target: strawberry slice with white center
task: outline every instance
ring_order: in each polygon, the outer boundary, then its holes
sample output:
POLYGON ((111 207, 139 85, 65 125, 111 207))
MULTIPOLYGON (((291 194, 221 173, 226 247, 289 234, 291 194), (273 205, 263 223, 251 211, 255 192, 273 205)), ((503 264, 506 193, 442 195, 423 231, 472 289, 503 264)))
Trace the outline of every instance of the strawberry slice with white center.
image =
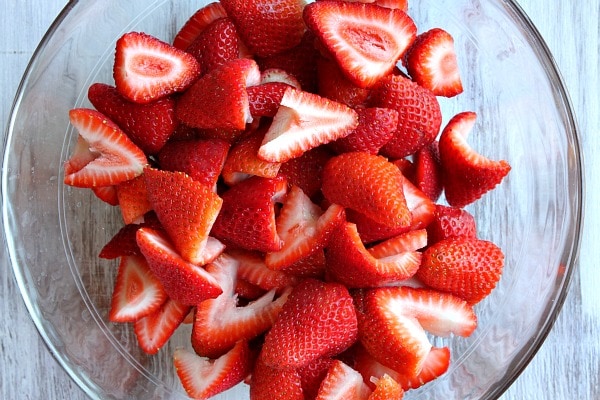
POLYGON ((158 310, 168 297, 161 283, 152 273, 149 268, 145 259, 141 256, 123 256, 121 258, 113 292, 109 314, 109 320, 113 322, 133 322, 150 314, 158 310))
POLYGON ((326 376, 322 382, 317 395, 317 400, 333 400, 344 399, 367 400, 371 394, 371 390, 363 380, 362 376, 355 370, 346 364, 339 360, 335 360, 329 369, 326 376))
POLYGON ((353 83, 360 87, 370 87, 385 75, 389 74, 416 37, 417 29, 412 19, 404 12, 400 10, 381 7, 371 4, 348 2, 321 1, 307 5, 304 10, 304 18, 308 28, 314 32, 324 46, 336 60, 342 70, 353 83))
POLYGON ((65 174, 64 183, 71 186, 92 188, 90 187, 111 186, 129 180, 141 175, 147 162, 146 156, 140 148, 135 145, 117 125, 102 114, 92 109, 79 108, 69 111, 69 117, 71 123, 79 133, 77 144, 70 158, 65 163, 64 168, 65 174))
POLYGON ((260 288, 266 291, 275 289, 279 292, 283 292, 287 287, 295 286, 298 282, 298 278, 293 275, 267 268, 264 258, 259 253, 240 250, 228 250, 228 254, 233 257, 239 262, 238 277, 243 280, 260 288))
POLYGON ((134 331, 139 345, 146 354, 156 354, 167 342, 176 330, 182 323, 190 311, 192 306, 187 306, 177 302, 172 299, 167 299, 167 301, 155 312, 134 322, 134 331))
POLYGON ((187 394, 193 399, 208 399, 233 387, 244 380, 251 371, 253 355, 247 341, 238 341, 230 351, 216 359, 201 357, 184 348, 177 348, 174 353, 173 358, 176 371, 187 394))
POLYGON ((200 65, 193 56, 162 41, 148 34, 139 32, 130 32, 125 34, 116 42, 115 61, 113 68, 113 74, 117 90, 125 97, 134 102, 144 104, 186 89, 196 80, 200 72, 200 65))
POLYGON ((354 110, 340 103, 334 102, 314 94, 290 87, 285 91, 278 110, 258 152, 259 157, 269 162, 284 162, 300 156, 305 152, 320 145, 328 143, 346 136, 352 132, 358 124, 358 115, 354 110))

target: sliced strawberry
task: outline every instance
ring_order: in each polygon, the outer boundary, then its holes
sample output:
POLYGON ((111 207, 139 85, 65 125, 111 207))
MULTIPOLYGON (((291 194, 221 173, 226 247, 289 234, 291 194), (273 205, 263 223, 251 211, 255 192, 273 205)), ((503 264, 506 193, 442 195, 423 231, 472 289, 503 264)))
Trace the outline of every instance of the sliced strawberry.
POLYGON ((246 87, 258 83, 261 74, 255 62, 248 59, 236 59, 214 69, 196 81, 179 99, 176 106, 176 115, 182 122, 191 127, 205 129, 231 129, 244 130, 247 123, 252 121, 249 109, 249 102, 246 87))
POLYGON ((115 58, 113 74, 117 90, 126 98, 137 103, 148 103, 176 92, 180 92, 188 88, 197 78, 200 72, 200 66, 193 56, 164 42, 153 36, 140 32, 129 32, 119 38, 116 45, 115 58))
POLYGON ((427 246, 428 240, 427 231, 424 229, 419 229, 406 232, 370 247, 367 251, 374 257, 379 258, 383 258, 403 252, 413 252, 424 248, 427 246))
POLYGON ((186 52, 193 55, 197 60, 201 66, 201 76, 216 68, 238 58, 240 54, 240 40, 233 22, 230 18, 220 18, 210 23, 187 48, 186 52))
POLYGON ((178 126, 178 122, 175 116, 175 100, 171 97, 167 97, 145 104, 134 103, 120 94, 115 87, 101 83, 94 83, 88 90, 88 97, 93 106, 100 112, 116 123, 138 147, 148 154, 155 154, 161 149, 178 126))
POLYGON ((356 225, 360 237, 363 243, 368 244, 382 240, 385 240, 396 236, 408 231, 410 226, 391 227, 373 220, 362 213, 351 209, 347 209, 346 213, 348 221, 356 225))
POLYGON ((343 104, 331 101, 317 95, 295 89, 290 87, 286 90, 278 110, 259 150, 259 157, 267 161, 276 162, 284 162, 301 155, 308 150, 348 135, 358 125, 358 116, 356 112, 343 104))
POLYGON ((250 398, 253 400, 305 400, 300 373, 295 369, 287 370, 271 367, 264 363, 259 356, 251 376, 250 385, 250 398))
POLYGON ((189 45, 193 42, 208 25, 217 19, 227 17, 227 14, 220 2, 212 2, 200 8, 187 20, 177 33, 173 41, 173 46, 182 50, 186 50, 189 45))
POLYGON ((477 115, 473 112, 462 112, 453 117, 444 129, 440 137, 439 147, 441 163, 445 172, 444 177, 444 187, 446 199, 451 206, 463 207, 479 199, 486 193, 495 188, 509 172, 512 167, 504 160, 498 161, 492 160, 476 152, 466 141, 474 126, 477 115))
POLYGON ((236 343, 232 349, 217 359, 210 359, 201 357, 186 349, 182 348, 176 349, 173 355, 174 365, 178 376, 187 394, 193 399, 208 399, 233 387, 244 380, 251 371, 253 362, 253 355, 247 341, 242 340, 236 343))
POLYGON ((404 179, 403 184, 403 190, 407 204, 411 212, 412 218, 412 223, 410 229, 422 229, 426 227, 431 223, 435 209, 435 203, 430 198, 407 179, 404 179))
POLYGON ((278 270, 284 269, 326 246, 332 233, 345 218, 344 208, 334 203, 325 211, 313 203, 307 195, 297 186, 292 186, 287 195, 280 213, 276 220, 277 232, 283 243, 283 247, 279 251, 267 253, 265 260, 266 265, 271 269, 278 270))
POLYGON ((427 383, 432 381, 447 372, 450 364, 450 349, 447 347, 433 347, 427 356, 420 373, 415 376, 408 376, 399 374, 395 379, 405 389, 403 390, 415 389, 422 386, 427 383))
POLYGON ((394 159, 401 158, 414 153, 425 146, 433 142, 440 130, 442 118, 439 102, 433 93, 428 89, 422 87, 408 79, 398 75, 392 75, 382 78, 373 88, 371 92, 370 106, 394 109, 399 112, 398 125, 395 135, 381 150, 381 154, 394 159))
POLYGON ((136 233, 139 228, 144 226, 154 229, 162 229, 161 225, 156 216, 152 211, 144 215, 143 222, 136 224, 131 224, 125 225, 104 245, 99 254, 99 258, 114 259, 122 256, 135 255, 142 256, 136 241, 136 233))
POLYGON ((348 399, 361 400, 367 400, 372 392, 364 381, 359 373, 346 364, 339 360, 335 360, 329 369, 327 374, 322 382, 316 400, 323 400, 348 399))
POLYGON ((279 171, 281 175, 285 176, 288 181, 289 185, 295 185, 302 189, 304 193, 308 195, 314 202, 320 194, 322 183, 322 175, 323 169, 328 160, 334 155, 331 151, 324 146, 319 146, 304 153, 299 157, 290 160, 282 164, 279 171))
POLYGON ((262 350, 261 356, 265 364, 276 368, 291 369, 303 367, 321 357, 334 356, 340 353, 349 347, 355 342, 357 333, 357 321, 352 299, 348 291, 343 285, 335 283, 327 283, 312 279, 305 279, 294 288, 277 319, 266 335, 262 350))
POLYGON ((382 7, 397 9, 399 9, 405 12, 409 11, 408 10, 408 1, 406 0, 375 0, 375 2, 374 3, 382 7))
POLYGON ((403 399, 404 391, 401 385, 388 375, 387 374, 377 379, 376 383, 376 387, 372 394, 368 398, 368 400, 399 400, 403 399))
POLYGON ((297 89, 302 90, 302 86, 296 77, 290 73, 283 69, 279 68, 267 68, 263 70, 262 69, 260 85, 271 83, 284 83, 297 89))
POLYGON ((187 261, 196 264, 204 260, 204 255, 209 233, 221 208, 223 201, 212 189, 194 180, 183 172, 176 172, 164 171, 151 168, 146 168, 144 175, 149 199, 158 218, 181 257, 187 261))
POLYGON ((117 206, 119 203, 116 188, 113 184, 108 186, 100 186, 92 187, 91 189, 95 196, 106 203, 112 206, 117 206))
POLYGON ((159 280, 153 275, 148 266, 145 259, 141 256, 123 256, 121 258, 113 292, 109 314, 109 320, 112 322, 133 322, 157 311, 168 297, 159 280))
POLYGON ((254 117, 274 117, 277 112, 285 91, 291 85, 281 82, 269 82, 248 88, 248 92, 250 109, 250 114, 254 117))
POLYGON ((222 290, 217 281, 200 265, 213 261, 224 251, 224 245, 210 237, 203 253, 204 258, 199 265, 192 264, 184 260, 177 252, 164 233, 147 228, 140 228, 136 233, 136 239, 141 252, 144 256, 152 273, 159 279, 170 298, 184 305, 195 306, 207 299, 214 298, 221 294, 222 290))
POLYGON ((411 18, 402 11, 380 7, 372 4, 326 1, 308 4, 304 10, 304 18, 308 28, 312 30, 350 80, 359 87, 367 87, 371 86, 384 76, 390 73, 405 51, 415 38, 417 29, 411 18))
POLYGON ((251 340, 269 329, 272 325, 287 299, 289 294, 289 290, 284 291, 279 298, 275 298, 275 290, 271 290, 258 299, 242 307, 238 306, 235 291, 239 262, 225 253, 205 268, 216 278, 223 291, 221 295, 214 299, 206 300, 198 305, 192 332, 192 344, 194 349, 199 355, 213 358, 218 357, 226 352, 240 340, 251 340))
POLYGON ((275 204, 283 199, 287 190, 287 184, 285 178, 281 177, 270 179, 254 176, 238 183, 222 194, 223 205, 212 229, 212 235, 229 245, 240 247, 247 250, 255 250, 263 252, 276 251, 281 248, 282 242, 276 230, 275 209, 275 204))
POLYGON ((315 399, 318 393, 321 383, 325 378, 330 368, 336 360, 328 357, 322 357, 299 369, 298 372, 300 374, 304 396, 305 399, 315 399))
POLYGON ((144 175, 140 175, 140 176, 116 185, 116 190, 119 203, 119 207, 125 224, 136 223, 142 221, 145 214, 152 210, 152 205, 149 203, 144 175))
POLYGON ((163 148, 158 155, 158 159, 161 169, 169 171, 180 171, 185 173, 195 180, 210 188, 216 188, 217 183, 225 162, 230 146, 228 142, 218 139, 192 139, 190 140, 170 141, 163 148))
POLYGON ((111 186, 139 176, 147 163, 146 156, 126 135, 119 127, 99 112, 90 109, 81 108, 70 110, 69 115, 70 121, 79 134, 77 144, 70 158, 65 162, 64 167, 65 174, 64 183, 71 186, 84 187, 111 186))
POLYGON ((413 183, 429 198, 435 202, 439 198, 443 191, 442 174, 442 170, 440 162, 438 143, 439 142, 435 141, 430 144, 420 149, 414 156, 414 167, 415 167, 413 183))
POLYGON ((405 56, 405 62, 407 71, 414 81, 420 85, 429 89, 437 96, 453 97, 463 92, 463 90, 457 58, 454 46, 454 39, 448 32, 440 28, 434 28, 426 32, 420 34, 408 50, 405 56))
POLYGON ((451 237, 460 236, 475 238, 477 237, 477 230, 474 217, 466 210, 454 207, 442 205, 436 205, 433 219, 431 223, 427 225, 428 241, 430 245, 451 237))
POLYGON ((318 88, 318 93, 323 96, 335 101, 345 104, 353 108, 366 106, 370 89, 359 87, 352 82, 345 76, 340 68, 335 61, 321 57, 318 60, 317 66, 318 88))
POLYGON ((267 268, 263 257, 258 253, 239 250, 228 250, 228 254, 239 262, 238 277, 240 279, 257 286, 263 290, 268 291, 275 289, 279 294, 288 287, 295 286, 298 282, 298 278, 285 272, 277 271, 267 268))
POLYGON ((392 138, 396 131, 398 123, 398 112, 394 110, 386 108, 364 108, 357 110, 359 121, 358 126, 347 136, 337 140, 331 144, 332 148, 338 153, 360 151, 372 154, 377 154, 382 146, 383 146, 392 138))
POLYGON ((300 42, 305 29, 302 17, 302 9, 305 2, 298 0, 280 0, 275 2, 271 0, 257 0, 250 2, 243 0, 221 0, 221 3, 229 15, 234 21, 238 29, 240 36, 251 52, 259 56, 269 56, 294 47, 300 42))
POLYGON ((314 252, 282 270, 283 272, 302 278, 311 278, 324 279, 326 264, 325 253, 323 249, 314 252))
POLYGON ((428 286, 442 291, 451 293, 463 299, 472 304, 479 302, 488 295, 494 289, 501 277, 504 263, 504 255, 501 249, 492 242, 468 237, 452 237, 438 242, 430 246, 423 254, 423 263, 417 274, 418 278, 428 286))
POLYGON ((139 345, 145 353, 153 355, 157 353, 167 342, 186 317, 191 310, 190 306, 183 305, 171 299, 167 299, 165 303, 156 311, 134 322, 134 331, 139 345))
POLYGON ((392 227, 408 227, 411 223, 411 214, 406 202, 403 192, 403 184, 404 178, 398 168, 382 157, 361 152, 345 153, 330 159, 324 168, 322 190, 325 197, 329 202, 338 204, 361 212, 377 222, 392 227))

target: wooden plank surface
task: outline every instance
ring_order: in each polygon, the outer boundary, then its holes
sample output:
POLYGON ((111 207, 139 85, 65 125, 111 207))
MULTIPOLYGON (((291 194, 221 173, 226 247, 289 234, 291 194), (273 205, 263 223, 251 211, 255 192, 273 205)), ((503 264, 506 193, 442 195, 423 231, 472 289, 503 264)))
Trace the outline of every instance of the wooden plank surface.
MULTIPOLYGON (((600 257, 597 242, 600 237, 600 181, 594 172, 600 170, 600 73, 599 68, 600 4, 598 0, 570 2, 547 2, 532 0, 520 0, 521 4, 541 33, 553 53, 570 92, 581 130, 582 147, 585 151, 587 189, 585 223, 579 266, 561 314, 543 346, 527 368, 501 399, 600 399, 600 274, 596 259, 600 257)), ((0 399, 84 399, 84 394, 60 367, 45 347, 28 315, 15 283, 5 252, 3 248, 0 253, 1 308, 4 320, 0 327, 0 399)), ((41 0, 3 1, 0 31, 0 56, 3 64, 0 70, 0 121, 4 129, 19 80, 32 53, 48 27, 66 3, 62 0, 41 0)))

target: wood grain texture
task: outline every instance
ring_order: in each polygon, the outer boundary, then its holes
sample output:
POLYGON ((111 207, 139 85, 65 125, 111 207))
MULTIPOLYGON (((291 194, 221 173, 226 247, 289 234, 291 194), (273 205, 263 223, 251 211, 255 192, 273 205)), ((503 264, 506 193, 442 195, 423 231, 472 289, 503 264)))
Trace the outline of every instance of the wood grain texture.
MULTIPOLYGON (((600 183, 594 172, 600 170, 600 42, 600 4, 599 0, 570 2, 566 1, 549 3, 535 0, 520 0, 521 4, 541 33, 553 54, 570 93, 579 124, 586 169, 586 219, 578 269, 575 274, 562 312, 544 344, 526 369, 503 396, 502 400, 533 399, 576 399, 591 400, 600 399, 600 273, 596 260, 600 256, 597 243, 600 238, 600 183)), ((15 283, 5 252, 3 247, 0 253, 1 304, 4 321, 0 326, 0 399, 84 399, 85 395, 61 368, 48 351, 28 315, 15 283)), ((1 90, 0 120, 3 128, 6 124, 14 94, 21 76, 33 51, 46 30, 65 4, 65 0, 48 0, 40 1, 24 0, 19 2, 5 1, 2 6, 3 22, 0 26, 0 55, 3 64, 0 73, 1 90)))

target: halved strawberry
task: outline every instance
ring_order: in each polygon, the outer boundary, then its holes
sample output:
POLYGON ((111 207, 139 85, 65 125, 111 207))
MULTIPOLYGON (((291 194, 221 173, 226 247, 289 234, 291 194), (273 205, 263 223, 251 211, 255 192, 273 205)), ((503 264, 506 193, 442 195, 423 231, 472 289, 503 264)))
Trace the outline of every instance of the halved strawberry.
POLYGON ((452 118, 442 132, 439 143, 439 147, 441 163, 444 170, 444 187, 446 199, 451 206, 463 207, 479 199, 486 193, 495 188, 509 172, 511 167, 506 160, 497 161, 492 160, 476 152, 466 141, 475 124, 477 116, 475 112, 462 112, 452 118))
POLYGON ((174 365, 178 376, 187 394, 193 399, 208 399, 233 387, 244 380, 251 373, 254 356, 246 340, 240 340, 227 353, 216 359, 201 357, 186 349, 182 348, 176 349, 173 355, 174 365))
POLYGON ((218 357, 226 352, 240 340, 251 340, 269 329, 272 325, 287 299, 289 294, 289 290, 284 291, 279 297, 275 299, 275 290, 271 290, 258 299, 242 307, 238 306, 235 291, 239 262, 225 253, 205 268, 215 277, 224 292, 216 298, 203 301, 197 307, 192 333, 192 346, 199 355, 213 358, 218 357))
POLYGON ((312 202, 308 196, 297 186, 292 186, 287 195, 280 213, 276 220, 277 233, 283 242, 283 246, 279 251, 266 253, 265 262, 269 269, 281 270, 292 265, 316 251, 325 248, 332 233, 345 218, 344 208, 336 204, 329 206, 325 212, 312 202))
POLYGON ((254 117, 274 117, 277 112, 284 94, 287 88, 291 86, 286 83, 280 82, 270 82, 268 83, 262 83, 259 85, 251 87, 247 89, 249 98, 250 114, 254 117))
POLYGON ((115 185, 110 185, 108 186, 97 186, 90 188, 96 197, 108 204, 112 206, 116 206, 119 204, 115 185))
POLYGON ((477 230, 474 217, 466 210, 455 207, 447 206, 438 204, 435 208, 433 219, 431 223, 427 225, 428 241, 430 245, 451 237, 462 236, 473 238, 477 238, 477 230))
POLYGON ((134 331, 139 345, 145 353, 153 355, 157 353, 167 342, 186 317, 191 310, 191 306, 184 305, 168 298, 165 303, 156 311, 134 322, 134 331))
POLYGON ((249 252, 241 250, 228 250, 228 254, 239 262, 238 273, 238 278, 252 284, 257 286, 263 290, 268 291, 275 289, 279 294, 289 287, 294 286, 298 283, 299 279, 293 275, 280 271, 269 269, 265 263, 264 257, 258 253, 254 252, 249 252))
POLYGON ((386 108, 367 108, 357 109, 359 121, 358 126, 347 136, 331 143, 331 147, 338 153, 358 151, 366 152, 372 154, 377 154, 382 146, 383 146, 392 138, 396 131, 398 123, 398 112, 394 110, 386 108))
POLYGON ((64 164, 65 177, 64 183, 71 186, 84 187, 111 186, 136 177, 142 174, 144 167, 147 163, 146 157, 142 150, 138 148, 116 124, 97 111, 91 109, 80 108, 69 111, 70 122, 79 133, 77 144, 70 157, 64 164))
POLYGON ((437 96, 452 97, 457 95, 463 92, 463 88, 460 75, 460 71, 454 46, 454 40, 451 34, 440 28, 434 28, 426 32, 421 33, 407 51, 405 57, 405 62, 407 71, 414 81, 420 85, 429 89, 437 96))
POLYGON ((359 87, 367 87, 371 86, 384 76, 392 71, 396 63, 416 37, 417 28, 411 18, 404 11, 385 8, 370 4, 329 1, 310 3, 304 10, 304 18, 308 28, 312 30, 333 57, 349 79, 359 87))
POLYGON ((368 400, 399 400, 403 399, 404 391, 401 385, 388 375, 386 374, 376 380, 376 385, 375 389, 372 394, 368 398, 368 400))
POLYGON ((152 168, 146 168, 144 173, 149 200, 160 222, 183 259, 192 263, 203 262, 205 249, 210 231, 221 208, 223 201, 212 189, 194 180, 183 172, 174 172, 159 170, 152 168))
POLYGON ((440 196, 443 191, 442 172, 439 155, 438 141, 433 141, 432 143, 420 149, 414 156, 414 175, 412 182, 429 198, 435 202, 440 196))
POLYGON ((367 400, 372 392, 364 381, 359 373, 346 364, 339 360, 335 360, 329 369, 327 374, 321 384, 316 399, 321 400, 351 399, 356 400, 367 400))
POLYGON ((282 164, 279 171, 281 175, 286 177, 289 185, 295 185, 302 189, 304 193, 308 195, 313 201, 317 202, 320 195, 322 183, 322 175, 323 169, 328 160, 334 155, 326 146, 319 146, 304 153, 299 157, 290 160, 282 164))
POLYGON ((220 18, 210 23, 187 48, 186 51, 194 56, 201 66, 201 76, 212 70, 232 60, 239 58, 240 54, 240 40, 233 22, 230 18, 220 18))
POLYGON ((319 95, 326 97, 330 99, 347 105, 353 108, 361 107, 367 104, 370 89, 359 87, 352 82, 345 76, 340 68, 334 60, 319 57, 317 65, 318 89, 319 95))
POLYGON ((197 78, 200 72, 200 66, 193 56, 164 42, 153 36, 140 32, 129 32, 120 37, 116 42, 115 60, 113 68, 113 74, 117 90, 126 98, 137 103, 148 103, 176 92, 180 92, 188 88, 197 78))
POLYGON ((177 33, 173 41, 173 46, 182 50, 186 50, 189 45, 193 42, 208 25, 217 19, 227 17, 227 14, 220 2, 212 2, 198 9, 184 24, 177 33))
POLYGON ((504 264, 504 255, 501 249, 492 242, 468 237, 452 237, 433 244, 423 253, 423 262, 417 274, 418 278, 428 286, 446 292, 454 294, 472 304, 479 302, 488 295, 494 289, 501 277, 504 264))
POLYGON ((261 354, 261 358, 266 365, 276 368, 288 369, 301 368, 321 357, 332 357, 347 349, 355 342, 357 333, 357 321, 352 299, 346 287, 337 283, 328 283, 312 279, 305 279, 294 288, 272 327, 266 334, 261 354))
POLYGON ((138 147, 148 154, 156 154, 168 140, 178 126, 178 122, 175 116, 175 100, 171 97, 165 97, 146 104, 135 103, 122 96, 115 87, 101 83, 94 83, 88 90, 88 97, 93 106, 100 112, 116 123, 138 147))
POLYGON ((286 90, 278 110, 259 150, 259 157, 267 161, 276 162, 284 162, 301 155, 308 150, 348 135, 358 125, 358 115, 354 110, 340 103, 334 102, 322 97, 290 87, 286 90))
POLYGON ((144 175, 142 175, 124 182, 119 183, 116 187, 117 196, 122 217, 125 224, 137 223, 141 221, 146 213, 152 210, 152 205, 149 203, 144 175))
POLYGON ((253 400, 305 400, 300 373, 294 369, 282 369, 266 365, 259 356, 254 368, 250 381, 250 398, 253 400))
POLYGON ((113 291, 109 316, 110 322, 133 322, 150 314, 158 310, 168 297, 161 283, 151 272, 143 256, 122 256, 121 258, 118 271, 113 291))

